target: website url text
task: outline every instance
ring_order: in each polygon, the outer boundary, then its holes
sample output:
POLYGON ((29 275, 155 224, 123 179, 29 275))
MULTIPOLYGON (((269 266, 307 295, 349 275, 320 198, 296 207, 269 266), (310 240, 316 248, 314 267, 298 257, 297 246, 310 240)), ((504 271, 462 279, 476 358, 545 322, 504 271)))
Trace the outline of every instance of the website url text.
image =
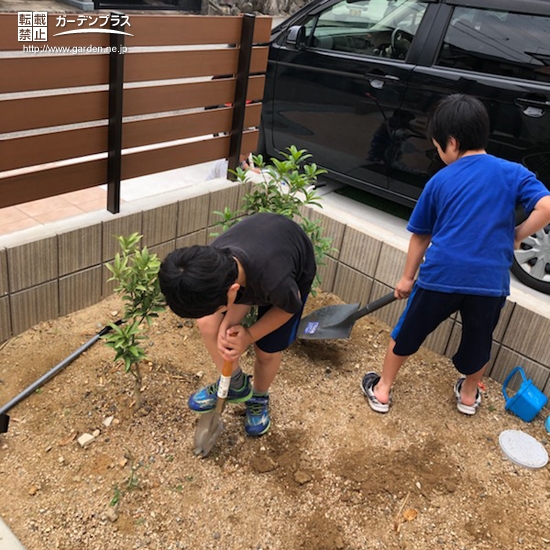
POLYGON ((103 54, 118 53, 123 55, 127 52, 128 48, 124 46, 117 48, 116 46, 112 47, 86 46, 63 46, 65 47, 44 45, 40 46, 32 45, 23 45, 23 52, 37 54, 41 53, 56 54, 103 54))

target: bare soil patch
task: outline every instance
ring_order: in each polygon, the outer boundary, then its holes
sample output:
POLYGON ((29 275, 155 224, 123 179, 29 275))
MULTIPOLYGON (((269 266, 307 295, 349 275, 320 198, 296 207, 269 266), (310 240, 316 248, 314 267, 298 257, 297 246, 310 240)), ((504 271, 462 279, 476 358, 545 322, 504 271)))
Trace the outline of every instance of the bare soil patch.
MULTIPOLYGON (((322 550, 351 549, 466 549, 471 550, 550 549, 550 467, 530 471, 504 458, 497 441, 504 429, 522 429, 550 447, 543 421, 547 411, 528 424, 504 410, 500 384, 487 378, 482 407, 475 417, 467 418, 456 410, 452 387, 458 375, 448 359, 423 349, 402 369, 394 389, 394 405, 388 415, 376 414, 366 405, 358 384, 366 370, 379 370, 389 337, 389 327, 370 316, 357 321, 350 340, 296 342, 284 355, 283 366, 271 389, 273 426, 269 434, 256 440, 244 436, 243 406, 228 406, 224 413, 226 427, 211 455, 202 461, 191 453, 197 416, 187 409, 188 394, 214 379, 215 372, 194 323, 165 312, 151 329, 150 362, 144 369, 144 408, 134 413, 131 407, 133 382, 112 359, 112 351, 99 341, 40 390, 11 410, 10 431, 0 436, 1 516, 29 550, 128 549, 170 550, 183 549, 322 550), (82 433, 95 433, 98 437, 83 449, 76 440, 82 433), (114 416, 109 427, 103 421, 114 416)), ((8 401, 92 337, 106 323, 117 318, 121 303, 114 296, 90 308, 37 326, 7 342, 0 351, 0 403, 8 401)), ((308 311, 340 301, 330 294, 322 293, 308 302, 308 311)), ((250 372, 253 357, 245 357, 243 368, 250 372)))

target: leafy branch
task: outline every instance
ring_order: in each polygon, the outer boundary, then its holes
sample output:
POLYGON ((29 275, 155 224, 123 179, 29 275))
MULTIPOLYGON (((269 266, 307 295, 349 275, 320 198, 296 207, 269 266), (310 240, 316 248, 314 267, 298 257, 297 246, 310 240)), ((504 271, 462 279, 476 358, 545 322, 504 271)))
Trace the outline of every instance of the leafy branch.
MULTIPOLYGON (((313 163, 305 163, 313 157, 304 149, 299 150, 295 146, 291 146, 281 153, 282 159, 271 158, 269 164, 265 162, 262 155, 253 156, 254 165, 260 170, 260 181, 253 181, 251 191, 244 194, 241 208, 233 212, 228 206, 222 211, 213 212, 221 217, 221 228, 223 232, 236 223, 243 217, 260 212, 274 212, 296 221, 308 235, 314 247, 316 262, 318 266, 324 265, 326 256, 333 250, 331 238, 322 236, 322 229, 319 222, 308 219, 304 213, 304 206, 322 206, 316 188, 318 177, 327 172, 313 163)), ((248 183, 250 174, 239 167, 233 173, 241 183, 248 183)), ((317 274, 313 287, 312 294, 320 284, 320 278, 317 274)))
POLYGON ((117 281, 115 292, 120 295, 124 303, 123 324, 110 323, 111 332, 103 336, 107 345, 116 351, 114 361, 122 361, 126 372, 131 374, 134 378, 134 390, 136 409, 141 407, 141 397, 142 377, 139 364, 148 358, 141 342, 147 338, 146 332, 156 317, 165 310, 165 302, 158 280, 158 274, 160 267, 160 261, 156 254, 150 254, 146 247, 140 249, 139 244, 142 238, 138 233, 134 233, 127 237, 117 236, 121 251, 116 254, 112 263, 108 263, 107 267, 112 274, 108 281, 117 281))

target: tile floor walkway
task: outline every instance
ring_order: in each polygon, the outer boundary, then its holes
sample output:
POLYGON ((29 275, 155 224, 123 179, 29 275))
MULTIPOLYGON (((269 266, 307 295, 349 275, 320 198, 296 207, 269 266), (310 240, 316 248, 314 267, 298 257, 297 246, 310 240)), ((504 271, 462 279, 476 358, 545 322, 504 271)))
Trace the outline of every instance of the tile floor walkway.
MULTIPOLYGON (((103 185, 78 191, 8 207, 0 208, 0 236, 6 235, 52 222, 69 218, 96 211, 106 210, 107 200, 107 187, 103 185)), ((209 178, 209 174, 216 160, 204 163, 165 172, 148 175, 122 182, 121 187, 121 204, 146 197, 160 194, 181 188, 201 185, 209 178)))
POLYGON ((69 193, 0 209, 0 236, 51 222, 106 208, 107 194, 104 189, 97 187, 69 193))

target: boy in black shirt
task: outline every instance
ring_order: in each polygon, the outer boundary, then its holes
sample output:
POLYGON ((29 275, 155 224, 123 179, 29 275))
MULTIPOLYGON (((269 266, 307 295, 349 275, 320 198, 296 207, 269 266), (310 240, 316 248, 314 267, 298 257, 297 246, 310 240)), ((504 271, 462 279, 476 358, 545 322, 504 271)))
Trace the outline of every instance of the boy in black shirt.
MULTIPOLYGON (((220 372, 225 359, 233 362, 233 372, 227 401, 233 403, 246 402, 245 432, 251 436, 260 436, 267 432, 270 426, 268 390, 280 367, 282 351, 294 341, 297 329, 316 271, 313 246, 307 235, 298 224, 278 214, 260 213, 244 219, 233 226, 207 246, 193 246, 176 250, 168 255, 162 263, 159 275, 160 286, 170 308, 180 317, 195 318, 206 347, 220 372), (239 358, 252 343, 255 350, 254 381, 252 386, 249 375, 243 373, 239 365, 239 358), (258 306, 258 320, 247 329, 240 324, 252 305, 258 306)), ((196 412, 210 411, 215 407, 218 381, 199 390, 189 397, 189 407, 196 412)))

